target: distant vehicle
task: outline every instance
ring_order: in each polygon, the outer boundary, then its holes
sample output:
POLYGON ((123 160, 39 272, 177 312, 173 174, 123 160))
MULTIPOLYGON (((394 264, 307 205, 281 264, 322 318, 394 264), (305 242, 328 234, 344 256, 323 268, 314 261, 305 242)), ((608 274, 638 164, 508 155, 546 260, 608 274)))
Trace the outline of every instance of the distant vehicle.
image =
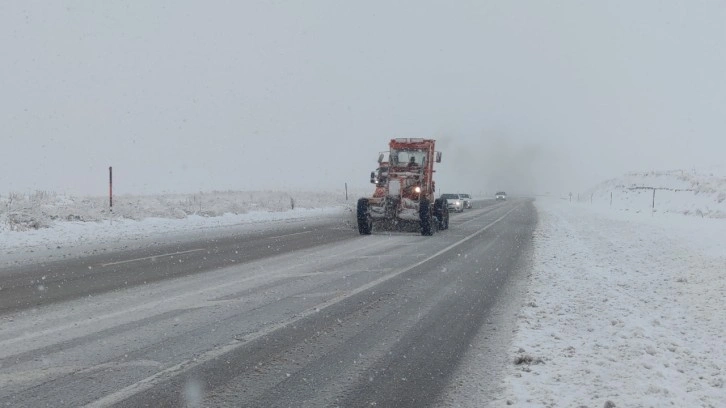
POLYGON ((459 194, 442 194, 440 198, 446 200, 447 205, 448 209, 457 212, 464 212, 464 202, 459 194))
POLYGON ((502 200, 506 200, 506 193, 504 192, 497 192, 496 195, 496 199, 497 201, 502 200))
POLYGON ((460 197, 463 201, 463 205, 464 209, 471 209, 472 207, 471 200, 471 196, 468 194, 459 194, 460 197))

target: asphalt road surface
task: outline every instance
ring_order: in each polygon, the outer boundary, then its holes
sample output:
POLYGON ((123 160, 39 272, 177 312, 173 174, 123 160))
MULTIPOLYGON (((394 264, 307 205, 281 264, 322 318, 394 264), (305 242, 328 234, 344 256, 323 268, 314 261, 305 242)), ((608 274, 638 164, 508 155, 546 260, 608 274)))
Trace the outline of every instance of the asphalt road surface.
POLYGON ((451 216, 450 229, 428 238, 415 233, 374 231, 372 236, 360 236, 351 226, 337 221, 286 227, 126 252, 0 270, 0 406, 26 407, 61 406, 138 406, 361 407, 418 407, 436 405, 465 355, 470 342, 508 286, 526 278, 536 214, 531 201, 523 200, 474 202, 474 208, 451 216))

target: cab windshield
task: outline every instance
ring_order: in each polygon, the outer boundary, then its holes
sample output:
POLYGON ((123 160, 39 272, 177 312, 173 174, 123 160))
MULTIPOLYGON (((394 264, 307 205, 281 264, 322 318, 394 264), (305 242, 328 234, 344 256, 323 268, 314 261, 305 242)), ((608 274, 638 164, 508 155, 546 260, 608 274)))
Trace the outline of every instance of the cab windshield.
POLYGON ((423 150, 402 150, 392 149, 390 155, 391 165, 395 167, 418 166, 422 166, 425 164, 426 152, 423 150))

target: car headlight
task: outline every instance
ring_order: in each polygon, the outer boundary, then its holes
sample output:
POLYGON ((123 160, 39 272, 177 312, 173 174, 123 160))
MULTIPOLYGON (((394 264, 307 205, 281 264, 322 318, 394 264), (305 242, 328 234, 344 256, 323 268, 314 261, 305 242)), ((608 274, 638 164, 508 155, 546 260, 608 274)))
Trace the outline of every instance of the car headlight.
POLYGON ((416 193, 420 193, 421 192, 421 188, 420 186, 416 186, 414 189, 415 194, 416 193))

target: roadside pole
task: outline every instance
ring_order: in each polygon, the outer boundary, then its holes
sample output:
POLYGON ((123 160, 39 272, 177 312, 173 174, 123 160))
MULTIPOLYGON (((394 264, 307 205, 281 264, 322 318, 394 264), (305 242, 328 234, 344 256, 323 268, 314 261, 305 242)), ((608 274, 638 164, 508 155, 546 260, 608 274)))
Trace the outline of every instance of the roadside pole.
POLYGON ((112 224, 113 208, 113 199, 112 178, 112 166, 109 166, 109 207, 110 221, 112 224))

